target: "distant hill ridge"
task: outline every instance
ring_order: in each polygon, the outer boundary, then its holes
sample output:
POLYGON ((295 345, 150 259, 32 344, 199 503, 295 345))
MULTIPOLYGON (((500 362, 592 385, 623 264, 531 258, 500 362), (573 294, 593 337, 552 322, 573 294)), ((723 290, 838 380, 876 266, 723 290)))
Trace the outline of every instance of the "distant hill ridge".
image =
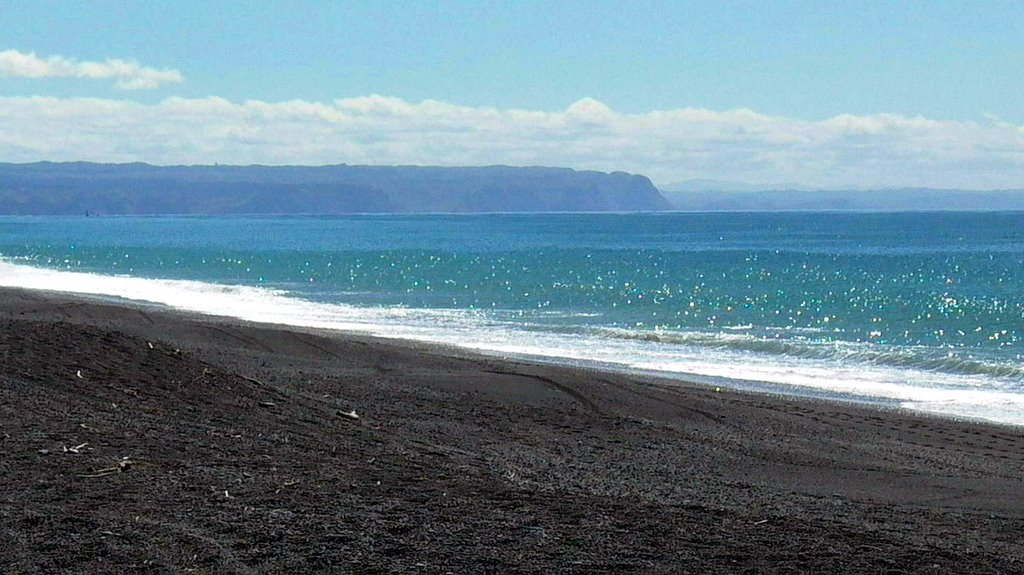
POLYGON ((647 177, 619 172, 579 171, 567 168, 494 166, 454 167, 339 165, 319 166, 211 165, 189 166, 156 166, 142 163, 112 164, 81 162, 0 163, 0 214, 8 215, 263 214, 420 213, 626 211, 771 211, 792 210, 825 211, 1024 210, 1024 190, 973 191, 918 188, 871 190, 756 189, 756 185, 710 180, 692 180, 677 185, 688 189, 659 192, 647 177))
POLYGON ((327 214, 362 213, 614 211, 655 211, 672 209, 647 177, 619 172, 578 171, 566 168, 493 166, 479 167, 367 166, 340 165, 322 166, 157 166, 139 163, 119 164, 41 162, 28 164, 0 164, 0 214, 17 215, 146 214, 327 214))
POLYGON ((824 211, 1013 211, 1024 210, 1024 190, 993 190, 989 191, 932 189, 926 188, 901 188, 878 190, 790 190, 728 191, 710 190, 662 192, 674 209, 682 211, 776 211, 791 210, 824 211))

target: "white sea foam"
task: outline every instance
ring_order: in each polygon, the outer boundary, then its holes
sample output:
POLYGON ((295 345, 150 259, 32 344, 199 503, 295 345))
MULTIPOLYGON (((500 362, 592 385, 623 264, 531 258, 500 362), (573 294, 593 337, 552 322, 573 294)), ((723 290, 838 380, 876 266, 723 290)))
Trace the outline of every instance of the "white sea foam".
POLYGON ((859 354, 876 352, 798 355, 766 352, 746 333, 676 333, 669 337, 630 336, 621 330, 594 330, 589 333, 569 333, 521 328, 515 323, 479 311, 355 306, 304 301, 277 289, 179 280, 154 279, 43 269, 0 259, 0 286, 59 291, 79 294, 109 296, 164 305, 178 309, 261 322, 359 332, 385 337, 403 338, 457 346, 492 353, 563 359, 680 375, 696 375, 740 382, 773 384, 773 389, 787 388, 796 393, 814 391, 839 396, 884 399, 916 410, 1024 425, 1024 395, 1019 378, 998 378, 986 373, 949 373, 911 366, 864 362, 859 354))

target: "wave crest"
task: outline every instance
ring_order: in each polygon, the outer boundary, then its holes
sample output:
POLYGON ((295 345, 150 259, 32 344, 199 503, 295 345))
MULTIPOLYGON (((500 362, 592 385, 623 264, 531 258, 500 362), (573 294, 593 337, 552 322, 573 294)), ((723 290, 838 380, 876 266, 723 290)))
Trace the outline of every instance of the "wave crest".
POLYGON ((806 342, 763 337, 747 334, 708 332, 642 331, 613 328, 595 328, 595 334, 603 337, 699 347, 720 350, 739 351, 804 359, 828 360, 851 364, 865 363, 880 366, 932 371, 956 375, 975 375, 1024 380, 1024 367, 949 355, 936 357, 933 350, 916 347, 906 347, 879 349, 868 343, 834 342, 806 342))

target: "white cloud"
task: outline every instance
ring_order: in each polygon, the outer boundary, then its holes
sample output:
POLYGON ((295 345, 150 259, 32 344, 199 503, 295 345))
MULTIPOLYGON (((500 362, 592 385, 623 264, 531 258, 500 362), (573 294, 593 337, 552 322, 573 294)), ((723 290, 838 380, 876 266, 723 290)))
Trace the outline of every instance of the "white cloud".
POLYGON ((0 76, 7 76, 33 78, 66 77, 97 79, 116 79, 115 86, 120 89, 127 90, 152 89, 167 83, 178 83, 183 81, 183 75, 176 69, 158 69, 141 66, 138 62, 117 59, 108 59, 102 62, 78 61, 60 56, 39 57, 34 53, 25 53, 15 50, 0 51, 0 76))
POLYGON ((153 105, 124 100, 39 97, 0 97, 0 161, 85 160, 109 162, 144 161, 153 163, 380 164, 482 165, 493 164, 569 166, 580 169, 619 170, 645 174, 662 184, 694 177, 755 182, 795 182, 824 187, 921 186, 991 188, 1021 187, 1024 180, 1024 127, 1003 123, 954 122, 885 114, 860 116, 842 115, 819 122, 768 115, 745 109, 721 111, 687 108, 632 114, 620 113, 589 97, 556 112, 471 107, 430 100, 417 103, 374 95, 333 101, 235 102, 220 98, 168 98, 153 105))

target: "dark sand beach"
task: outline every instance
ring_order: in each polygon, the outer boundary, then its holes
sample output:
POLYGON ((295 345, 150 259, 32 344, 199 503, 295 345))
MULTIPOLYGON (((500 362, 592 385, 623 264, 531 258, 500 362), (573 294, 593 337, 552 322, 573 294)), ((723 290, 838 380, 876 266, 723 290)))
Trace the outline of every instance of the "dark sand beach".
POLYGON ((847 404, 750 394, 613 373, 502 360, 410 343, 258 325, 38 292, 0 290, 0 573, 991 573, 1024 573, 1024 434, 1023 430, 847 404))

